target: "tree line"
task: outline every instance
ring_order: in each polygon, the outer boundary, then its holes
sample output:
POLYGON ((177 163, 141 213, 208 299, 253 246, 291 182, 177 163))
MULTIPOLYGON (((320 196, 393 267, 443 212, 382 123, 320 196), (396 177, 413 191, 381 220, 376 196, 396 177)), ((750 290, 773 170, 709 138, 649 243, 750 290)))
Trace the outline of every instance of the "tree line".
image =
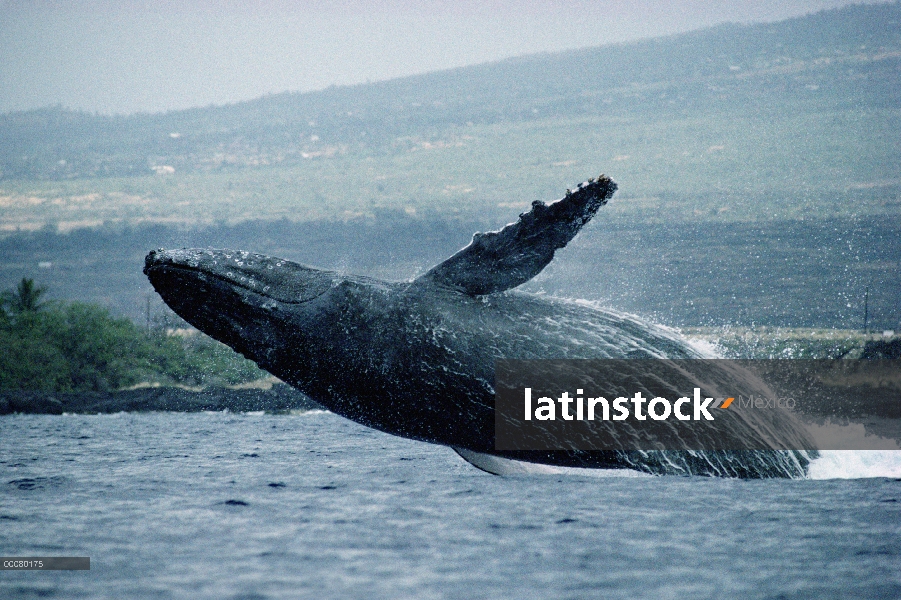
POLYGON ((0 389, 66 392, 106 392, 129 387, 144 382, 201 386, 235 384, 260 378, 264 374, 252 362, 242 358, 227 347, 201 334, 179 336, 163 325, 143 328, 128 319, 112 315, 107 308, 95 304, 46 300, 46 287, 37 285, 33 279, 23 278, 15 287, 0 294, 0 389))

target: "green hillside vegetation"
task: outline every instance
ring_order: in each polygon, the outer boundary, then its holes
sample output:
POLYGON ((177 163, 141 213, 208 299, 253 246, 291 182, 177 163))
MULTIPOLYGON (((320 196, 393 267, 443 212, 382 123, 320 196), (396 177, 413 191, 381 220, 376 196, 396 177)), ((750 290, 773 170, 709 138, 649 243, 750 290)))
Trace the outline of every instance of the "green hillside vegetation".
POLYGON ((298 221, 369 216, 387 208, 413 214, 515 214, 532 200, 558 198, 562 188, 604 171, 621 185, 608 219, 745 221, 900 214, 901 204, 901 3, 848 7, 781 22, 746 26, 733 25, 648 41, 521 58, 390 81, 303 94, 285 93, 237 104, 151 115, 103 116, 52 108, 0 116, 0 228, 7 230, 148 221, 187 224, 282 218, 298 221))
POLYGON ((64 392, 104 392, 128 387, 143 382, 199 386, 234 384, 261 378, 264 374, 253 363, 240 357, 228 348, 204 336, 185 338, 169 335, 165 328, 142 329, 128 319, 113 317, 107 309, 93 304, 44 301, 44 288, 35 286, 33 280, 23 279, 15 289, 4 292, 0 309, 0 388, 64 392))

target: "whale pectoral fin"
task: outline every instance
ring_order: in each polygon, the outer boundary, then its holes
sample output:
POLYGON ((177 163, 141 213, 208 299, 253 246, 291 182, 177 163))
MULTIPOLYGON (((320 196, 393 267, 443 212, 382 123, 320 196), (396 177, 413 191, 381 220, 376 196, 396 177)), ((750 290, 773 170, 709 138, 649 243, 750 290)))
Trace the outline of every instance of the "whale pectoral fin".
POLYGON ((529 463, 459 448, 453 446, 453 450, 467 462, 477 468, 488 473, 501 476, 506 475, 537 474, 558 474, 560 470, 551 466, 533 463, 529 463))
POLYGON ((565 197, 548 205, 538 201, 533 203, 531 211, 521 214, 519 220, 495 232, 475 234, 470 244, 417 279, 417 283, 444 285, 474 296, 495 293, 516 287, 538 274, 553 258, 555 251, 565 246, 612 196, 617 187, 611 179, 602 175, 596 180, 590 180, 581 184, 573 191, 568 190, 565 197))

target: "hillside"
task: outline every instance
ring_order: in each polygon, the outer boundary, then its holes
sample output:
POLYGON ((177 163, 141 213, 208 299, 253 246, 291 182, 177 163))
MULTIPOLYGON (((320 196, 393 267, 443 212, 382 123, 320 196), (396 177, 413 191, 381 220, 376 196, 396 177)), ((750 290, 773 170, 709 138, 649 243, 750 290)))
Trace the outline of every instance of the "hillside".
POLYGON ((667 38, 516 59, 385 82, 302 94, 280 94, 238 104, 151 115, 99 116, 53 108, 0 116, 0 287, 29 276, 47 285, 55 298, 96 302, 137 321, 166 312, 140 272, 147 249, 164 246, 240 247, 273 254, 320 267, 396 280, 415 276, 464 245, 474 231, 495 228, 513 220, 534 200, 560 198, 566 187, 604 171, 621 186, 616 196, 540 276, 525 286, 527 290, 587 299, 677 326, 862 327, 866 310, 871 328, 901 329, 901 243, 901 3, 850 7, 771 24, 725 26, 667 38))
POLYGON ((299 94, 284 93, 238 104, 151 115, 100 116, 54 108, 0 115, 0 228, 10 231, 51 225, 66 229, 108 221, 199 223, 285 217, 295 221, 372 215, 379 209, 513 215, 532 199, 557 197, 562 187, 604 170, 622 184, 620 197, 636 201, 613 206, 612 217, 653 219, 665 210, 669 218, 744 221, 777 218, 895 214, 899 213, 901 122, 901 3, 850 7, 772 24, 732 25, 648 41, 521 58, 385 82, 299 94))
MULTIPOLYGON (((742 326, 863 328, 866 289, 869 328, 901 330, 901 243, 901 222, 877 218, 779 221, 756 224, 710 223, 615 223, 605 218, 604 209, 542 273, 522 287, 527 291, 592 300, 673 326, 742 326)), ((322 268, 392 280, 405 280, 420 274, 467 243, 474 231, 496 228, 502 223, 456 218, 426 220, 402 214, 382 214, 372 220, 306 222, 254 221, 186 230, 160 225, 109 227, 58 234, 45 231, 15 234, 0 240, 0 287, 10 287, 23 277, 32 277, 48 287, 51 296, 102 303, 144 325, 148 313, 154 318, 169 313, 141 271, 147 250, 158 247, 217 247, 250 249, 322 268)))
POLYGON ((184 170, 209 169, 224 165, 251 166, 301 161, 304 154, 327 153, 336 146, 345 151, 396 151, 400 137, 437 138, 449 128, 561 118, 666 114, 671 117, 723 110, 770 110, 791 105, 796 109, 898 108, 898 62, 901 57, 901 7, 894 5, 853 7, 774 24, 747 26, 728 25, 694 33, 630 44, 534 56, 367 85, 329 89, 310 94, 281 94, 233 105, 160 114, 107 117, 55 108, 5 115, 0 123, 3 140, 3 178, 57 178, 145 174, 158 162, 184 170))

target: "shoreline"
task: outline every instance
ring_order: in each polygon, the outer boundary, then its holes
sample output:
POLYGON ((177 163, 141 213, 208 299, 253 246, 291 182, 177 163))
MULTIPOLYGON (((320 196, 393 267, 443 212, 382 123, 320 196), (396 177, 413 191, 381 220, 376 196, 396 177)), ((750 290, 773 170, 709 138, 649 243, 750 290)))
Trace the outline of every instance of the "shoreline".
POLYGON ((79 413, 84 414, 163 411, 184 412, 217 411, 247 412, 251 411, 284 412, 295 410, 315 410, 323 408, 300 392, 283 383, 276 383, 269 389, 246 389, 212 388, 196 391, 173 387, 152 387, 106 392, 66 392, 11 390, 0 391, 0 415, 15 414, 50 414, 79 413))

